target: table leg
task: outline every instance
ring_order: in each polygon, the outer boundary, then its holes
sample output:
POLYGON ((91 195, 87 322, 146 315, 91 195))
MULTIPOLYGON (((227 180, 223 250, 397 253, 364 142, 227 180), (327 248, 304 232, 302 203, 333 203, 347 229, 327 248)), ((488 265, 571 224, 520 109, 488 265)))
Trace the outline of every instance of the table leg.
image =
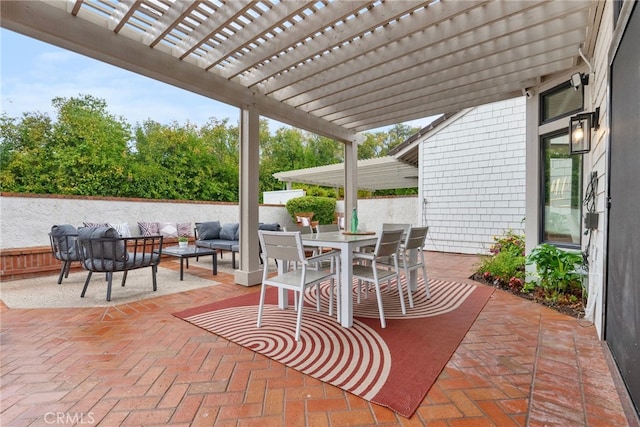
POLYGON ((215 252, 212 257, 213 262, 212 260, 213 275, 217 275, 217 257, 215 252))
POLYGON ((340 280, 341 292, 341 306, 339 312, 341 325, 345 327, 351 327, 353 324, 353 306, 352 283, 352 265, 353 261, 352 250, 350 247, 346 246, 340 248, 341 254, 341 276, 340 280))
POLYGON ((184 258, 182 257, 180 257, 180 281, 183 281, 183 266, 184 258))

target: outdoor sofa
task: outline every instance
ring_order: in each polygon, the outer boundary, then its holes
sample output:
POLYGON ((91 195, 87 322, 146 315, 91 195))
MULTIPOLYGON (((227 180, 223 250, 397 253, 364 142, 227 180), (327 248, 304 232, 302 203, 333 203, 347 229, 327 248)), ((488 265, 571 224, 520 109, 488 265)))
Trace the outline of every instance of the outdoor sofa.
MULTIPOLYGON (((219 221, 196 222, 194 232, 196 246, 206 248, 219 250, 222 259, 222 251, 229 251, 232 255, 232 265, 235 270, 236 266, 236 255, 239 251, 239 223, 227 223, 221 225, 219 221)), ((258 230, 281 231, 280 225, 276 223, 272 224, 259 223, 258 230)))

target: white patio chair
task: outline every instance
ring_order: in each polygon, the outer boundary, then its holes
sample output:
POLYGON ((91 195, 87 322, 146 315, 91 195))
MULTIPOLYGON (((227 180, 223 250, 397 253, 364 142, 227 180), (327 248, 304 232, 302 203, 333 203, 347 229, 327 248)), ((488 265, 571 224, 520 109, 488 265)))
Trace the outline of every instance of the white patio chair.
POLYGON ((382 328, 386 328, 386 322, 384 316, 384 312, 380 290, 380 282, 389 281, 395 278, 397 283, 401 303, 402 313, 406 315, 406 310, 402 288, 399 281, 398 262, 398 250, 401 240, 402 230, 382 230, 379 234, 378 240, 372 252, 355 252, 353 255, 354 262, 353 269, 353 278, 358 279, 358 294, 357 301, 360 302, 361 286, 362 282, 371 283, 375 286, 380 319, 382 328), (385 260, 385 264, 381 269, 378 264, 380 260, 385 260), (357 262, 364 261, 366 265, 357 262), (387 267, 392 264, 392 268, 387 267))
POLYGON ((340 231, 338 224, 318 224, 316 227, 316 231, 317 233, 330 232, 335 232, 340 231))
POLYGON ((407 282, 407 289, 410 309, 414 307, 411 287, 409 283, 409 273, 415 270, 422 269, 427 299, 430 295, 426 266, 424 260, 424 255, 423 250, 428 231, 428 227, 411 227, 399 250, 400 255, 398 261, 399 267, 404 273, 405 278, 407 282), (411 251, 417 251, 417 255, 416 259, 412 261, 411 251))
POLYGON ((331 280, 330 295, 330 307, 333 301, 334 283, 339 289, 339 267, 333 270, 312 269, 310 265, 318 265, 320 261, 335 259, 334 265, 339 266, 340 259, 338 250, 306 258, 304 247, 302 243, 300 232, 276 232, 260 230, 258 233, 261 247, 264 266, 257 323, 257 327, 261 327, 262 321, 266 286, 272 286, 282 289, 294 291, 297 313, 295 340, 299 341, 301 326, 305 289, 314 285, 316 286, 316 308, 319 312, 321 308, 319 284, 326 280, 331 280), (270 258, 276 265, 285 263, 282 269, 283 273, 270 277, 269 264, 270 258), (293 270, 286 268, 286 263, 299 263, 301 268, 293 270))

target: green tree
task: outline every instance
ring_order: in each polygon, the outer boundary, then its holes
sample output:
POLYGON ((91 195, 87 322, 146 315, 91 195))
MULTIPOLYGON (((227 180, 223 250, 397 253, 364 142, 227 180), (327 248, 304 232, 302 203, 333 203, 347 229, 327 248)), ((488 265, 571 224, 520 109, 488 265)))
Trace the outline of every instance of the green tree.
POLYGON ((208 153, 202 158, 207 164, 202 166, 207 173, 199 177, 206 182, 202 196, 206 200, 216 200, 239 201, 239 128, 228 124, 228 119, 222 120, 211 119, 201 130, 201 137, 208 153))
MULTIPOLYGON (((55 98, 52 102, 56 110, 56 117, 53 121, 46 114, 28 113, 19 118, 0 116, 0 190, 7 191, 46 194, 66 194, 196 200, 237 201, 239 196, 239 129, 225 120, 211 119, 200 128, 190 123, 164 125, 150 119, 132 128, 123 118, 110 115, 105 101, 88 94, 69 98, 55 98)), ((284 185, 273 177, 273 173, 344 162, 344 145, 336 141, 296 129, 284 127, 271 134, 266 120, 260 120, 260 192, 282 189, 284 185)), ((388 131, 365 134, 366 142, 359 147, 359 160, 385 155, 415 130, 405 125, 396 125, 388 131)), ((335 189, 299 184, 299 188, 305 188, 310 195, 337 197, 335 189)), ((385 190, 382 194, 413 194, 416 189, 385 190)))
POLYGON ((49 177, 62 194, 94 195, 105 196, 127 196, 120 190, 129 173, 129 142, 131 138, 130 127, 124 120, 108 114, 106 102, 89 95, 82 95, 76 98, 55 98, 52 103, 57 111, 57 120, 53 127, 53 136, 50 142, 51 154, 56 168, 50 171, 49 177))
POLYGON ((237 130, 228 129, 226 121, 211 120, 200 129, 189 123, 183 126, 176 123, 165 125, 149 120, 135 129, 135 172, 132 177, 136 190, 143 192, 142 197, 191 200, 237 201, 238 187, 238 171, 237 130))
POLYGON ((2 191, 32 193, 52 193, 58 190, 48 178, 51 166, 50 161, 51 157, 48 144, 52 137, 52 123, 48 116, 36 113, 28 113, 23 115, 21 120, 11 118, 3 114, 0 118, 0 187, 2 191))
POLYGON ((89 95, 81 95, 76 98, 56 98, 51 102, 57 112, 57 119, 54 123, 44 114, 25 114, 20 122, 3 117, 2 124, 3 165, 2 178, 3 191, 91 195, 123 195, 120 191, 122 181, 127 175, 130 133, 128 124, 122 119, 108 114, 105 102, 89 95))
POLYGON ((260 140, 260 193, 267 191, 279 190, 283 188, 283 184, 273 177, 273 173, 298 169, 305 167, 305 151, 303 134, 300 130, 291 128, 281 128, 276 131, 275 135, 260 140))

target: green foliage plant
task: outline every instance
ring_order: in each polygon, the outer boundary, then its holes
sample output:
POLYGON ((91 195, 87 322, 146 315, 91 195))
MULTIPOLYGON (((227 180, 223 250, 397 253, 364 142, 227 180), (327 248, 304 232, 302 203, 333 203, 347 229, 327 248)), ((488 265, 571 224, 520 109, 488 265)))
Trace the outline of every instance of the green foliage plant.
POLYGON ((576 266, 582 263, 582 255, 578 252, 564 250, 560 249, 554 245, 548 244, 542 244, 534 248, 531 253, 527 256, 526 261, 527 265, 535 264, 538 281, 527 283, 526 290, 540 290, 545 300, 556 301, 563 299, 573 300, 577 298, 582 291, 581 286, 581 276, 576 270, 576 266))
POLYGON ((336 199, 325 197, 302 196, 288 200, 285 207, 295 222, 295 214, 301 212, 314 212, 313 220, 317 221, 321 224, 331 224, 335 219, 336 199))
MULTIPOLYGON (((0 192, 143 198, 147 199, 196 200, 234 202, 239 201, 239 126, 212 117, 203 125, 173 123, 163 124, 150 119, 131 126, 125 118, 110 114, 106 101, 91 95, 80 95, 73 97, 56 97, 52 101, 56 116, 35 112, 25 112, 19 118, 0 113, 0 192)), ((273 177, 274 173, 344 162, 344 143, 297 129, 284 127, 271 134, 268 121, 260 120, 260 148, 259 193, 282 189, 282 183, 273 177)), ((399 123, 388 131, 365 133, 366 142, 358 148, 358 159, 366 159, 385 155, 417 130, 399 123)), ((334 188, 306 185, 307 195, 339 198, 340 194, 334 188)), ((369 197, 373 194, 415 194, 417 188, 373 191, 358 190, 358 198, 369 197)), ((315 217, 326 222, 333 221, 333 213, 326 216, 318 210, 315 217)))
POLYGON ((489 248, 490 255, 485 257, 481 263, 476 273, 482 275, 483 279, 503 286, 507 286, 517 291, 521 291, 524 285, 525 269, 525 242, 524 236, 508 230, 502 236, 494 237, 494 244, 489 248))

